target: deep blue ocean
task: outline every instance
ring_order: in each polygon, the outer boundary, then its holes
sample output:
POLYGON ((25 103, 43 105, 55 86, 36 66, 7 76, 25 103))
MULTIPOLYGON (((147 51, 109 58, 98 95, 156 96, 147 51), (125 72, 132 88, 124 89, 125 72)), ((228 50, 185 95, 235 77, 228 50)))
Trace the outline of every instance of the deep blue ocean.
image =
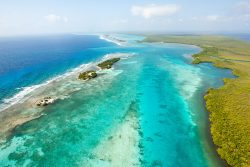
POLYGON ((216 153, 209 134, 208 119, 208 114, 205 110, 203 98, 204 92, 211 87, 220 87, 223 83, 221 78, 232 77, 231 71, 224 69, 218 69, 207 63, 193 65, 191 55, 200 51, 199 47, 178 44, 148 43, 140 43, 136 41, 144 38, 140 36, 116 34, 112 37, 127 41, 121 46, 105 41, 94 35, 68 35, 41 37, 6 38, 0 40, 0 95, 2 103, 25 88, 40 84, 59 76, 57 79, 29 92, 22 101, 0 112, 0 124, 2 128, 0 136, 3 136, 5 128, 15 123, 18 124, 11 131, 7 131, 8 137, 0 142, 0 167, 12 166, 65 167, 152 167, 160 166, 165 167, 219 167, 223 165, 216 153), (96 63, 116 56, 122 58, 110 69, 97 71, 98 77, 88 81, 77 80, 78 73, 94 67, 96 63), (34 100, 48 96, 55 98, 55 103, 45 107, 36 107, 34 100), (21 124, 22 120, 29 118, 26 123, 21 124))
POLYGON ((89 62, 95 60, 99 57, 103 55, 102 53, 96 53, 91 52, 91 49, 94 48, 106 47, 114 45, 113 43, 109 43, 103 40, 100 40, 98 36, 84 35, 62 35, 58 36, 27 37, 0 38, 0 104, 3 99, 13 96, 15 93, 19 92, 22 88, 34 85, 39 84, 47 80, 65 72, 70 69, 75 67, 81 64, 89 62))

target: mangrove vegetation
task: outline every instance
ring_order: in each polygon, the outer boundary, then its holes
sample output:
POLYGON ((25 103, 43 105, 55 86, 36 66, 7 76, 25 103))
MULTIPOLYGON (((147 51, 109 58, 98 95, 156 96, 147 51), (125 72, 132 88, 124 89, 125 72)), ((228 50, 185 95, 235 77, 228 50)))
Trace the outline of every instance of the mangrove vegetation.
POLYGON ((201 36, 197 35, 175 36, 151 35, 146 38, 143 42, 157 42, 176 43, 189 44, 199 46, 202 50, 201 52, 194 55, 193 63, 196 64, 203 62, 210 62, 217 67, 231 69, 236 78, 232 79, 224 79, 224 86, 217 89, 209 89, 204 97, 206 104, 206 109, 210 112, 209 117, 211 127, 210 129, 213 141, 217 147, 217 151, 221 158, 226 160, 230 166, 241 167, 250 167, 250 44, 242 41, 222 36, 207 36, 203 35, 201 36))

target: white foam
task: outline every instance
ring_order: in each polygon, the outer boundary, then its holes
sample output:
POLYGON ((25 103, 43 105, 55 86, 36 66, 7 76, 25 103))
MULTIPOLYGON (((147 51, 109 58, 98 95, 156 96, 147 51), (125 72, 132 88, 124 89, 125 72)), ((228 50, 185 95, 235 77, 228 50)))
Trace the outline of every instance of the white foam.
POLYGON ((131 56, 135 55, 135 53, 114 53, 110 54, 106 54, 102 59, 102 61, 103 61, 114 58, 118 58, 125 59, 130 57, 131 56))
POLYGON ((114 43, 120 46, 123 46, 123 44, 114 38, 112 38, 106 35, 100 35, 99 38, 108 42, 114 43))
POLYGON ((3 110, 7 108, 9 106, 14 104, 18 102, 22 99, 25 97, 23 96, 25 96, 33 91, 39 87, 43 86, 42 85, 42 84, 40 85, 35 85, 28 87, 18 88, 22 90, 21 91, 17 93, 17 94, 10 98, 5 99, 4 98, 3 103, 0 107, 1 110, 3 110))
POLYGON ((27 87, 17 88, 21 90, 13 96, 9 98, 3 99, 3 103, 0 106, 0 112, 6 109, 15 104, 25 101, 29 96, 29 94, 30 94, 37 89, 47 85, 57 80, 65 78, 71 75, 73 75, 78 72, 83 70, 84 69, 89 68, 94 63, 90 63, 86 64, 83 64, 76 68, 65 73, 65 74, 58 76, 55 77, 44 82, 45 83, 29 86, 27 87))
MULTIPOLYGON (((103 57, 100 61, 87 63, 88 64, 83 64, 75 68, 68 71, 61 75, 54 77, 53 78, 48 80, 43 83, 26 87, 19 88, 17 88, 21 90, 13 96, 9 98, 4 99, 2 104, 0 104, 0 112, 10 107, 15 104, 24 102, 26 100, 31 96, 32 92, 36 91, 39 88, 44 87, 53 82, 55 82, 72 76, 75 77, 81 72, 91 68, 96 68, 96 65, 101 61, 107 60, 108 59, 117 57, 122 58, 127 58, 134 54, 122 53, 114 53, 112 54, 108 54, 103 56, 103 57)), ((68 96, 67 95, 63 95, 59 97, 61 98, 59 99, 68 98, 68 96)), ((79 89, 79 88, 75 88, 74 91, 80 90, 79 89)))

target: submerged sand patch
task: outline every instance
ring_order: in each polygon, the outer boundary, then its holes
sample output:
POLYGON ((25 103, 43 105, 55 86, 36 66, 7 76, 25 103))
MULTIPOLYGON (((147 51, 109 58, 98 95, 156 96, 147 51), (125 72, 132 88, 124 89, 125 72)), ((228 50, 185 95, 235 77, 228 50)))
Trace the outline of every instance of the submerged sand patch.
POLYGON ((92 157, 88 160, 87 164, 82 165, 85 166, 97 166, 102 167, 100 166, 115 167, 135 167, 140 166, 140 153, 139 142, 140 138, 139 131, 139 125, 138 118, 136 112, 132 106, 133 102, 124 118, 119 125, 118 125, 113 129, 108 137, 100 142, 98 146, 94 149, 92 153, 92 157))

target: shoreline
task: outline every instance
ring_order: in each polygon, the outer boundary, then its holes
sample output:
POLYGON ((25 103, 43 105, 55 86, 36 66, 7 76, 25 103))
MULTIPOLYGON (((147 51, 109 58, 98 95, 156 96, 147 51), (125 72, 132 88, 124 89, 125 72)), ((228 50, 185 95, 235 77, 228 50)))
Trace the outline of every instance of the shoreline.
MULTIPOLYGON (((212 121, 211 123, 210 118, 211 110, 210 112, 207 108, 207 104, 205 98, 207 96, 208 92, 208 90, 212 88, 210 88, 203 93, 203 104, 205 108, 205 110, 207 113, 206 126, 207 126, 206 130, 207 128, 207 137, 209 137, 209 142, 210 146, 214 149, 216 156, 218 156, 220 158, 221 162, 221 164, 225 166, 229 166, 228 162, 224 159, 222 158, 218 152, 218 150, 219 146, 215 144, 213 136, 211 129, 212 125, 212 121)), ((217 67, 211 62, 200 62, 203 63, 208 63, 212 64, 215 68, 219 68, 217 67)), ((231 70, 233 76, 237 77, 237 76, 233 74, 233 70, 228 68, 224 68, 224 69, 231 70)), ((224 84, 218 88, 215 89, 218 89, 225 86, 225 84, 224 84)))
MULTIPOLYGON (((202 87, 202 91, 199 89, 195 91, 192 97, 192 98, 187 101, 190 106, 195 113, 200 115, 205 122, 199 122, 199 119, 195 118, 196 119, 195 124, 199 127, 197 128, 199 136, 202 139, 201 144, 205 155, 211 158, 206 158, 208 159, 208 163, 212 166, 221 167, 226 167, 228 166, 227 162, 220 157, 217 151, 217 146, 214 144, 210 129, 209 113, 206 108, 206 103, 205 105, 204 96, 206 95, 206 91, 210 88, 206 88, 202 87), (202 114, 200 113, 198 112, 202 112, 202 114)), ((186 56, 189 60, 190 65, 195 65, 193 66, 197 65, 191 62, 194 60, 193 55, 197 54, 203 51, 203 50, 200 46, 190 45, 190 46, 199 48, 199 52, 197 53, 186 56)), ((214 67, 211 62, 207 64, 211 64, 214 67)), ((180 44, 183 45, 189 45, 187 44, 180 44)), ((172 43, 175 44, 179 44, 177 43, 172 43)), ((206 63, 208 62, 203 62, 206 63)))
MULTIPOLYGON (((205 150, 203 151, 208 151, 209 149, 213 149, 212 150, 214 154, 211 156, 215 156, 218 161, 216 163, 212 162, 213 164, 210 165, 216 165, 223 166, 227 167, 228 165, 227 161, 221 158, 217 150, 218 148, 218 147, 214 142, 213 137, 211 132, 211 128, 210 113, 207 109, 206 101, 205 100, 205 96, 207 95, 207 91, 212 88, 209 88, 203 91, 201 97, 204 98, 200 100, 203 101, 199 104, 202 106, 198 107, 205 112, 205 120, 204 118, 205 123, 205 127, 201 127, 197 129, 199 129, 199 134, 202 134, 201 137, 205 137, 204 142, 205 142, 203 146, 207 147, 207 146, 211 148, 202 148, 205 150), (201 131, 204 130, 205 130, 205 132, 201 131)), ((189 55, 191 59, 191 63, 194 65, 200 64, 203 63, 208 63, 212 65, 213 67, 218 68, 219 68, 214 65, 213 62, 208 62, 206 61, 197 63, 193 63, 195 59, 195 55, 200 53, 205 49, 201 46, 197 45, 191 45, 193 44, 189 45, 193 47, 198 47, 200 51, 198 53, 189 55)), ((230 70, 233 76, 236 77, 238 77, 237 76, 233 74, 233 70, 229 68, 220 68, 222 69, 230 70)), ((176 43, 174 42, 170 44, 179 44, 184 45, 188 45, 190 44, 184 43, 176 43)), ((216 88, 214 89, 216 89, 220 88, 224 86, 224 84, 216 88)), ((196 92, 193 96, 201 96, 199 95, 195 95, 195 94, 200 93, 196 92)), ((210 154, 207 152, 205 152, 205 154, 210 154)), ((195 111, 195 107, 191 107, 194 108, 195 111)), ((225 78, 220 78, 223 79, 225 78)), ((193 101, 192 103, 194 103, 193 101)))
POLYGON ((204 143, 202 143, 204 148, 203 149, 206 155, 208 155, 211 159, 212 160, 216 160, 208 163, 212 166, 224 167, 228 166, 227 162, 220 157, 217 151, 217 146, 214 144, 210 130, 211 126, 209 119, 209 112, 207 111, 205 102, 203 98, 205 95, 206 90, 201 92, 197 92, 193 95, 197 97, 196 98, 191 100, 192 105, 193 104, 195 104, 195 107, 193 105, 192 109, 193 108, 192 110, 196 110, 197 112, 203 112, 204 114, 203 113, 204 118, 203 119, 205 122, 200 123, 199 126, 200 126, 198 129, 200 137, 203 138, 204 143), (199 102, 195 99, 200 98, 197 100, 201 100, 199 102), (198 110, 197 109, 197 106, 198 105, 199 111, 198 110))
POLYGON ((193 56, 195 61, 194 64, 204 63, 211 63, 214 67, 228 69, 232 71, 232 75, 236 77, 231 79, 225 78, 223 79, 224 83, 221 87, 214 89, 209 89, 205 92, 204 99, 206 108, 209 112, 210 132, 212 137, 212 141, 216 147, 216 151, 221 159, 226 161, 231 166, 250 166, 250 158, 249 151, 250 147, 249 143, 250 137, 250 123, 249 119, 250 115, 249 111, 250 107, 249 100, 250 96, 249 92, 250 88, 250 69, 249 58, 250 52, 250 44, 245 42, 227 37, 219 36, 176 36, 167 35, 163 36, 156 36, 148 36, 144 42, 151 42, 178 43, 196 45, 204 49, 204 51, 208 47, 218 49, 204 52, 201 52, 193 56))

